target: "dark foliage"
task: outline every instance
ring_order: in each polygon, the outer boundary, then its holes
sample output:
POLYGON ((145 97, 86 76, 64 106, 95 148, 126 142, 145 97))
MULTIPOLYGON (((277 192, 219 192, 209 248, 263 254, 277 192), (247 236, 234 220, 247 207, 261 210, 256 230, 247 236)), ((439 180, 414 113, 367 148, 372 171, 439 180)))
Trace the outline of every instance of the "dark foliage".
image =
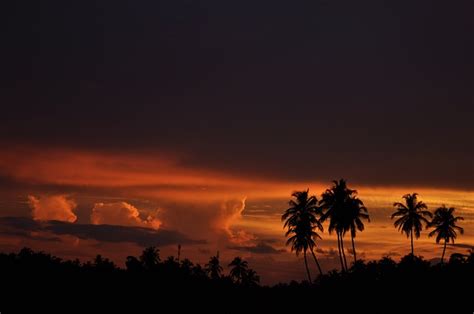
POLYGON ((64 260, 43 252, 35 252, 25 247, 18 253, 0 254, 0 272, 3 286, 8 288, 2 294, 2 307, 17 312, 29 307, 54 311, 62 309, 61 301, 77 307, 88 306, 111 308, 133 307, 137 309, 175 306, 177 310, 194 309, 206 309, 210 312, 237 312, 247 309, 268 311, 273 310, 320 307, 336 302, 338 309, 349 309, 354 301, 366 311, 385 312, 382 302, 392 302, 396 299, 406 298, 406 307, 412 298, 432 301, 410 304, 411 308, 442 306, 448 301, 451 308, 469 309, 470 302, 467 296, 474 277, 474 251, 469 255, 453 254, 448 263, 432 265, 421 257, 410 255, 403 257, 398 263, 387 257, 377 261, 366 262, 359 260, 346 272, 332 271, 321 276, 312 284, 306 281, 300 282, 281 283, 271 287, 258 285, 258 277, 243 259, 237 258, 232 261, 230 275, 211 276, 206 269, 185 259, 180 262, 174 256, 161 261, 157 248, 146 248, 141 258, 128 256, 125 269, 117 267, 113 262, 99 255, 91 262, 82 263, 78 260, 64 260), (246 276, 251 276, 250 284, 246 276))

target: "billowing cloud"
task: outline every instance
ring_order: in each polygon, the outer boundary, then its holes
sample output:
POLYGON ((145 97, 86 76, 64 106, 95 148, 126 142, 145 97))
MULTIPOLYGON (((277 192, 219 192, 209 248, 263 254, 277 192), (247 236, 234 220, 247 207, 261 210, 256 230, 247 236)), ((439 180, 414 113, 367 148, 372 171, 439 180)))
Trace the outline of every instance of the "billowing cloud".
POLYGON ((115 202, 113 203, 96 203, 94 206, 90 217, 91 223, 97 225, 102 224, 117 225, 128 226, 147 227, 157 229, 161 226, 161 221, 156 217, 157 211, 147 214, 146 218, 141 218, 139 210, 134 206, 126 202, 115 202))
POLYGON ((160 214, 160 218, 163 222, 163 226, 191 234, 197 234, 215 240, 212 242, 218 242, 227 246, 230 242, 234 244, 244 244, 255 239, 256 238, 238 225, 242 222, 242 214, 245 208, 245 198, 230 198, 223 201, 216 201, 200 203, 185 203, 170 202, 163 205, 163 210, 160 214))
POLYGON ((246 197, 240 199, 232 199, 225 201, 220 204, 219 209, 212 221, 212 225, 215 229, 224 231, 227 235, 230 241, 237 244, 246 243, 250 241, 255 240, 255 236, 241 229, 236 229, 232 227, 234 224, 238 223, 242 216, 245 206, 246 197))
POLYGON ((73 200, 64 195, 57 195, 36 197, 29 194, 28 199, 29 206, 32 210, 32 215, 33 219, 38 220, 53 220, 71 222, 75 222, 77 218, 73 211, 77 205, 73 200))

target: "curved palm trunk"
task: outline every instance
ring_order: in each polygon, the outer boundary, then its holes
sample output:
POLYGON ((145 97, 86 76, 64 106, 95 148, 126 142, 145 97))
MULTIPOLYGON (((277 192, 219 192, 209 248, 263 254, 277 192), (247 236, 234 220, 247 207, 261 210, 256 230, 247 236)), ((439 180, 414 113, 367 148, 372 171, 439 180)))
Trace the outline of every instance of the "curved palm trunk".
POLYGON ((355 245, 354 236, 351 235, 352 246, 354 258, 354 265, 357 261, 356 252, 355 245))
POLYGON ((444 260, 445 253, 447 244, 447 240, 445 238, 444 246, 441 258, 441 264, 443 264, 444 260))
POLYGON ((341 269, 343 271, 345 271, 344 265, 342 257, 341 249, 340 238, 339 232, 337 232, 337 237, 338 251, 339 259, 340 257, 341 269))
POLYGON ((347 264, 346 256, 344 250, 344 246, 342 232, 341 235, 341 249, 344 262, 344 266, 346 270, 348 269, 347 264))
POLYGON ((411 254, 414 255, 414 249, 413 234, 413 228, 410 233, 411 243, 411 254))
POLYGON ((322 275, 322 270, 320 266, 319 262, 315 254, 313 249, 311 249, 311 252, 315 262, 318 268, 320 275, 322 275))
POLYGON ((306 250, 304 250, 304 260, 307 273, 308 278, 310 283, 312 283, 311 277, 307 262, 306 250))

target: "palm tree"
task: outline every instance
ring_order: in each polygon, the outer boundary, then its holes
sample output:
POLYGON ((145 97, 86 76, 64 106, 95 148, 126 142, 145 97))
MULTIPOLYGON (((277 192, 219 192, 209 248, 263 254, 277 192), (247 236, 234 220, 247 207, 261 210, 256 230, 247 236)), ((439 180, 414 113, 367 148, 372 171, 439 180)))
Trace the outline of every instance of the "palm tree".
POLYGON ((136 272, 142 271, 143 269, 143 265, 141 261, 134 256, 127 256, 125 264, 126 266, 127 271, 136 272))
POLYGON ((411 241, 411 254, 414 255, 414 247, 413 238, 414 234, 417 239, 418 239, 423 228, 423 222, 426 226, 430 223, 425 217, 432 218, 432 213, 427 210, 427 205, 423 202, 417 199, 418 193, 411 194, 407 194, 402 197, 405 199, 405 204, 396 201, 393 205, 397 210, 392 214, 391 219, 393 219, 396 217, 400 217, 394 222, 394 226, 400 231, 410 237, 411 241))
POLYGON ((329 218, 329 226, 328 230, 330 234, 335 231, 337 236, 338 250, 341 264, 341 268, 343 271, 347 270, 347 263, 345 255, 343 237, 346 232, 350 229, 349 208, 352 203, 351 199, 354 198, 357 191, 349 189, 345 180, 341 179, 338 181, 333 181, 334 185, 323 193, 321 198, 320 205, 325 212, 322 215, 320 220, 323 222, 329 218))
POLYGON ((182 261, 181 262, 180 267, 183 272, 187 275, 190 275, 192 271, 193 266, 194 266, 192 262, 187 258, 186 258, 182 261))
POLYGON ((145 248, 140 257, 140 261, 142 262, 144 266, 147 270, 151 270, 155 268, 159 264, 160 260, 159 253, 159 249, 153 246, 152 246, 145 248))
POLYGON ((243 274, 242 283, 243 285, 247 287, 253 287, 258 285, 260 281, 260 277, 257 274, 253 269, 249 269, 243 274))
POLYGON ((464 219, 462 216, 454 217, 455 208, 452 207, 448 208, 444 205, 434 212, 434 216, 433 220, 429 223, 428 227, 436 228, 428 234, 430 238, 436 234, 436 243, 439 244, 440 240, 444 239, 444 245, 442 254, 441 259, 441 263, 443 263, 447 243, 451 241, 454 243, 454 241, 457 236, 456 230, 460 232, 460 234, 464 234, 464 229, 456 225, 456 221, 457 222, 464 219))
POLYGON ((100 272, 110 272, 116 270, 117 268, 115 264, 107 258, 103 258, 100 254, 96 256, 94 260, 93 266, 95 269, 96 270, 100 272))
POLYGON ((361 200, 354 196, 354 197, 350 198, 348 204, 349 212, 348 216, 349 220, 349 227, 351 234, 352 247, 353 251, 354 259, 354 265, 357 261, 357 259, 354 239, 356 236, 357 229, 362 232, 365 227, 361 219, 365 219, 370 222, 368 211, 361 200))
POLYGON ((206 274, 207 273, 211 279, 215 280, 220 279, 223 268, 220 265, 219 256, 219 252, 217 252, 216 256, 212 256, 209 261, 210 262, 205 265, 206 274))
POLYGON ((233 268, 230 271, 230 276, 235 282, 239 284, 242 283, 243 277, 244 279, 245 274, 248 270, 248 262, 239 257, 235 257, 234 259, 228 266, 233 268))
POLYGON ((323 273, 318 260, 314 252, 314 247, 316 246, 315 239, 322 238, 313 230, 318 229, 322 231, 324 229, 316 216, 321 215, 320 208, 317 206, 318 202, 315 196, 309 196, 309 188, 308 190, 299 192, 297 191, 291 194, 296 199, 289 201, 290 208, 287 209, 282 216, 282 221, 284 221, 284 228, 288 228, 285 237, 289 237, 285 245, 291 245, 291 251, 295 251, 297 256, 302 252, 303 252, 306 271, 309 281, 312 282, 307 260, 307 251, 310 250, 321 275, 323 273))

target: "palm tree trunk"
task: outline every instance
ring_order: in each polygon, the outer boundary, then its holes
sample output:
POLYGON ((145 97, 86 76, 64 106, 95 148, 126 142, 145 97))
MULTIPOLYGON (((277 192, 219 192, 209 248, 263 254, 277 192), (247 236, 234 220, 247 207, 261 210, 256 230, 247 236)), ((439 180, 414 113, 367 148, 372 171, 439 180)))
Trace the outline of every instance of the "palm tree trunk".
POLYGON ((344 271, 345 271, 344 265, 342 257, 340 241, 340 237, 339 232, 337 232, 337 236, 338 250, 341 266, 341 270, 344 271))
POLYGON ((444 246, 441 258, 441 264, 443 264, 445 253, 447 244, 447 240, 445 238, 444 246))
POLYGON ((344 246, 342 232, 341 235, 341 249, 344 262, 344 265, 346 270, 348 269, 347 264, 346 256, 344 250, 344 246))
POLYGON ((353 250, 354 260, 354 265, 357 262, 356 251, 355 247, 354 236, 351 235, 352 246, 353 250))
POLYGON ((321 276, 322 274, 322 270, 319 263, 318 259, 317 259, 313 249, 311 249, 311 252, 313 256, 315 262, 317 266, 320 273, 321 276))
POLYGON ((308 278, 310 283, 312 283, 311 277, 307 262, 306 250, 304 250, 304 260, 307 273, 308 278))
POLYGON ((413 235, 413 228, 410 233, 411 243, 411 253, 414 257, 414 250, 413 235))

